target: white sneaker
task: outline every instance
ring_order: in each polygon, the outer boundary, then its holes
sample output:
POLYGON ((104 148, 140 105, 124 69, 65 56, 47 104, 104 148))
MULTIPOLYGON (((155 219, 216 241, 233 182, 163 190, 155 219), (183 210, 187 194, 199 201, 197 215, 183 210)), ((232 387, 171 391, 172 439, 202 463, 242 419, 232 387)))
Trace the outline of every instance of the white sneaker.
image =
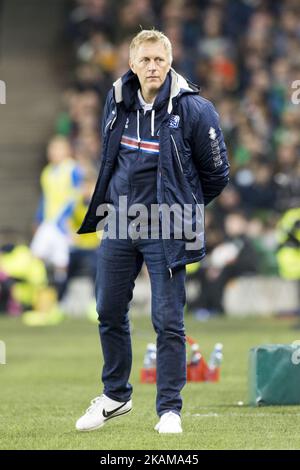
POLYGON ((91 401, 91 406, 87 410, 85 414, 77 420, 76 425, 76 429, 79 431, 90 431, 95 430, 103 426, 108 420, 125 414, 131 411, 132 407, 132 401, 130 400, 127 402, 119 402, 111 399, 103 394, 103 395, 97 397, 91 401))
POLYGON ((161 416, 160 420, 156 425, 154 429, 160 433, 182 433, 181 419, 179 415, 171 411, 165 413, 161 416))

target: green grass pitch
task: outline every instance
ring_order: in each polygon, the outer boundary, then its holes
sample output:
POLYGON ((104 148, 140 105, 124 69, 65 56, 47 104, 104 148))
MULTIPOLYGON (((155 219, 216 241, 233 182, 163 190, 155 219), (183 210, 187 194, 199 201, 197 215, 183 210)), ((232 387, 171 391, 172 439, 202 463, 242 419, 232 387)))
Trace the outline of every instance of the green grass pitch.
POLYGON ((161 436, 152 429, 157 421, 155 410, 155 386, 139 384, 139 370, 142 365, 146 344, 156 339, 149 318, 141 318, 132 314, 134 359, 131 381, 134 387, 133 400, 133 410, 129 415, 109 421, 102 429, 89 433, 77 433, 74 427, 75 421, 87 408, 91 399, 101 393, 100 372, 102 362, 99 347, 97 326, 84 320, 65 320, 60 326, 30 328, 22 325, 21 320, 0 317, 0 340, 5 341, 7 350, 7 365, 0 365, 0 449, 96 449, 100 450, 127 449, 192 449, 299 449, 300 407, 267 407, 255 408, 247 406, 247 363, 249 347, 265 343, 290 343, 300 337, 300 332, 291 329, 291 321, 286 320, 250 319, 215 319, 205 323, 198 322, 190 317, 186 316, 186 332, 198 341, 206 359, 216 341, 224 343, 224 358, 220 383, 188 383, 183 392, 184 404, 182 415, 184 434, 161 436), (245 402, 242 407, 237 402, 245 402))

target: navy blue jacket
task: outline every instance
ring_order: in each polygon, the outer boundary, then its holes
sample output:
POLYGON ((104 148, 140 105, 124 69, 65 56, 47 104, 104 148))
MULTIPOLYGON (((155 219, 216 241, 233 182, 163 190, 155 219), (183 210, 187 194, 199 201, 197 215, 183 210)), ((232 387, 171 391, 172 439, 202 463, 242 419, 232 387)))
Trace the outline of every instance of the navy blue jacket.
MULTIPOLYGON (((157 200, 159 204, 165 204, 170 207, 174 204, 182 206, 189 205, 192 209, 191 217, 196 223, 196 217, 201 218, 200 223, 203 231, 197 235, 202 245, 195 250, 187 249, 186 241, 191 242, 185 238, 177 239, 164 239, 163 242, 167 268, 170 269, 197 261, 205 256, 204 213, 203 208, 219 194, 229 181, 229 165, 223 136, 219 124, 219 118, 212 103, 200 96, 197 88, 190 84, 181 76, 171 69, 169 75, 171 80, 170 93, 165 118, 161 122, 159 133, 159 151, 157 173, 157 200)), ((112 89, 108 94, 105 106, 102 127, 103 142, 102 149, 102 162, 94 193, 88 211, 78 233, 87 233, 96 232, 98 223, 105 217, 97 215, 97 207, 107 202, 105 196, 117 162, 121 140, 128 115, 140 86, 136 75, 129 70, 125 75, 116 81, 112 89)))

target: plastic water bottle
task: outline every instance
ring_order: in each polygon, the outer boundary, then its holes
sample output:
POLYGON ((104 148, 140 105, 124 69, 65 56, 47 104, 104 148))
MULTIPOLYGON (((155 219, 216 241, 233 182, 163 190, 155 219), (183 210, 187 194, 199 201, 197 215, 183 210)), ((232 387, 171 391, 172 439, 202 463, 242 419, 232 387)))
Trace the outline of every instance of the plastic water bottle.
POLYGON ((195 343, 191 345, 191 357, 190 364, 194 366, 198 365, 200 362, 202 357, 201 353, 199 349, 199 345, 195 343))
POLYGON ((219 367, 220 367, 221 364, 223 359, 223 344, 219 343, 216 343, 212 352, 210 356, 209 363, 208 362, 209 369, 213 370, 219 367))
POLYGON ((149 343, 147 346, 146 352, 144 358, 144 367, 145 369, 154 368, 156 367, 156 345, 153 343, 149 343))

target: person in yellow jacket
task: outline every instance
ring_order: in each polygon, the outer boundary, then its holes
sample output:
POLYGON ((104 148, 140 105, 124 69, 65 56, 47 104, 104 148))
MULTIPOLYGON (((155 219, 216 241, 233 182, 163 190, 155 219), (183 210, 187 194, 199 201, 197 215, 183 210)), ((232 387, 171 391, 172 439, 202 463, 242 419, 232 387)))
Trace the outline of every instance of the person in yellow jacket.
POLYGON ((96 182, 96 176, 93 170, 90 169, 85 171, 80 195, 75 205, 69 221, 69 226, 72 236, 70 250, 70 262, 68 272, 68 279, 79 275, 88 276, 95 280, 96 267, 95 252, 100 243, 102 232, 97 232, 81 235, 76 233, 82 222, 87 211, 96 182))
POLYGON ((294 280, 300 280, 300 208, 292 208, 285 212, 278 224, 278 234, 279 248, 277 253, 277 257, 280 275, 285 279, 294 280))
POLYGON ((49 162, 42 172, 41 177, 42 196, 36 218, 37 223, 39 224, 31 244, 31 249, 34 255, 43 260, 47 266, 52 268, 53 282, 56 288, 60 299, 64 286, 69 260, 69 255, 71 236, 68 225, 68 221, 80 196, 80 191, 82 180, 82 171, 80 167, 72 157, 72 150, 69 141, 64 137, 60 136, 56 136, 50 140, 47 150, 47 154, 49 162))
MULTIPOLYGON (((76 304, 76 298, 71 300, 73 291, 68 289, 69 282, 75 278, 83 278, 90 279, 92 287, 94 285, 96 274, 96 251, 101 241, 102 232, 99 232, 82 235, 76 233, 81 224, 89 205, 96 182, 97 176, 93 168, 87 168, 84 173, 84 177, 80 196, 75 206, 69 221, 69 225, 72 236, 70 251, 70 262, 69 262, 65 295, 63 302, 63 307, 67 310, 74 301, 76 304)), ((86 305, 83 312, 93 322, 97 322, 96 303, 95 298, 90 298, 86 305)), ((85 297, 83 295, 82 302, 85 297)))
MULTIPOLYGON (((4 286, 8 287, 7 291, 11 300, 20 305, 23 309, 30 308, 36 305, 41 294, 47 286, 47 275, 45 267, 42 261, 34 257, 28 246, 24 244, 8 244, 1 246, 0 253, 0 271, 6 278, 6 284, 1 284, 0 291, 1 294, 4 286)), ((7 303, 6 309, 10 314, 9 307, 9 303, 7 303)))
POLYGON ((277 257, 279 272, 284 279, 297 281, 298 293, 298 307, 297 312, 300 316, 300 207, 298 208, 294 208, 287 210, 281 218, 278 224, 278 239, 279 245, 277 253, 277 257))

